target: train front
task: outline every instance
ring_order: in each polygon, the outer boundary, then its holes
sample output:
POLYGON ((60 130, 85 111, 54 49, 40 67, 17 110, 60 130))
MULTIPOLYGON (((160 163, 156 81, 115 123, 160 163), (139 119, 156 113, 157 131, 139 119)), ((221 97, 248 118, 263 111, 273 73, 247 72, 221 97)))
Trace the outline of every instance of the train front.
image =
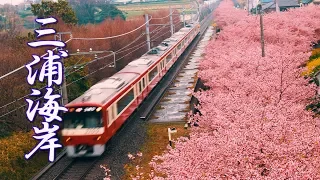
POLYGON ((105 148, 106 134, 104 126, 103 116, 103 112, 101 107, 68 107, 68 111, 64 113, 63 118, 63 128, 61 132, 62 136, 62 142, 67 150, 67 154, 69 157, 94 156, 100 156, 104 152, 105 148))

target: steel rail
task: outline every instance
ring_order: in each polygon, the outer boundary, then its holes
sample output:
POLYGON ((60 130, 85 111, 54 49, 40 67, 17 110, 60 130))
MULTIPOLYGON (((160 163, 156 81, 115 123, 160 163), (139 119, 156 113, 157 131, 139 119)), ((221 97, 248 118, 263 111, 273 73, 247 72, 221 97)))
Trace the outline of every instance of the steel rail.
POLYGON ((33 177, 32 180, 36 180, 40 178, 42 176, 53 166, 66 155, 66 150, 64 149, 57 157, 54 162, 48 164, 33 177))

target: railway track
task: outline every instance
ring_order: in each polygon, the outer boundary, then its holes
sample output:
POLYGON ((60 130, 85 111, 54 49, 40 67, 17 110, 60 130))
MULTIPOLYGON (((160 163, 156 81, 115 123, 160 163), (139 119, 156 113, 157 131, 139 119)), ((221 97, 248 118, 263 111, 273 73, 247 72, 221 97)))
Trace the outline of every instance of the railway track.
POLYGON ((53 180, 65 180, 70 179, 75 180, 79 179, 79 180, 84 178, 91 169, 94 164, 95 166, 95 164, 99 158, 97 157, 93 158, 89 158, 73 159, 62 171, 53 178, 53 180))
POLYGON ((106 149, 102 156, 93 158, 81 158, 73 159, 66 157, 65 151, 59 154, 55 162, 51 163, 36 175, 32 180, 59 180, 70 179, 74 180, 81 179, 103 179, 106 175, 100 167, 100 164, 112 164, 111 171, 113 178, 119 179, 123 175, 122 171, 123 165, 128 163, 127 153, 130 152, 138 151, 139 147, 143 144, 146 133, 144 129, 144 125, 145 121, 140 121, 141 114, 145 114, 147 118, 152 112, 166 91, 186 62, 185 61, 190 55, 193 50, 197 45, 208 26, 211 24, 212 19, 212 15, 201 22, 201 26, 200 35, 196 37, 179 59, 174 66, 173 66, 165 77, 154 90, 138 110, 134 113, 111 139, 106 145, 106 149), (124 128, 126 132, 123 132, 124 128))

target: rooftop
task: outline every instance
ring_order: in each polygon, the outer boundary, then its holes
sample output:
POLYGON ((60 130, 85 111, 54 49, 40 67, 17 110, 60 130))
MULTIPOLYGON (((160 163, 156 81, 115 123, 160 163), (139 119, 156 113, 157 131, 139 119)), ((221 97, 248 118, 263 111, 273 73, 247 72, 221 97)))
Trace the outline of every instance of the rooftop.
MULTIPOLYGON (((279 6, 279 8, 284 7, 282 8, 291 7, 300 7, 298 0, 278 0, 279 6)), ((263 3, 262 8, 262 10, 269 9, 269 8, 272 9, 276 8, 275 3, 273 0, 269 1, 271 0, 264 0, 261 2, 265 2, 267 3, 263 3)), ((309 1, 307 0, 302 0, 305 1, 309 1)), ((302 3, 304 3, 303 1, 302 3)))

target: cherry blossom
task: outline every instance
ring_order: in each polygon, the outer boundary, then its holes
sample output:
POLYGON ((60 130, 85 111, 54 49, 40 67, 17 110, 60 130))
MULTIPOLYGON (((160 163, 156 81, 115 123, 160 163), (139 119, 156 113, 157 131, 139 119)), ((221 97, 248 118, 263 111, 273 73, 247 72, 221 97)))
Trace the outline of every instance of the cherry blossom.
POLYGON ((130 153, 128 153, 128 158, 131 160, 136 158, 130 153))
POLYGON ((111 180, 111 174, 110 173, 111 171, 108 167, 107 169, 107 165, 100 165, 100 169, 101 167, 104 171, 106 176, 103 180, 111 180))
POLYGON ((142 152, 138 152, 137 155, 137 156, 142 157, 143 153, 142 155, 142 152))
MULTIPOLYGON (((175 148, 168 147, 168 151, 161 156, 155 156, 150 163, 156 171, 166 173, 168 179, 299 179, 320 179, 320 122, 318 117, 314 118, 313 113, 305 110, 310 98, 315 95, 316 88, 300 75, 305 69, 298 67, 308 59, 311 54, 311 42, 315 42, 320 39, 316 32, 320 27, 320 7, 313 5, 292 10, 285 12, 264 14, 265 49, 266 57, 261 57, 259 16, 248 16, 246 11, 233 8, 233 3, 229 0, 224 0, 214 14, 216 22, 222 30, 216 39, 212 40, 206 48, 206 54, 200 65, 199 77, 205 81, 205 85, 209 86, 210 90, 194 93, 201 103, 199 107, 202 115, 197 114, 192 118, 199 121, 199 127, 193 127, 189 138, 181 138, 175 142, 175 148), (160 159, 163 163, 157 163, 160 159)), ((154 179, 163 179, 163 178, 150 175, 154 179)))

